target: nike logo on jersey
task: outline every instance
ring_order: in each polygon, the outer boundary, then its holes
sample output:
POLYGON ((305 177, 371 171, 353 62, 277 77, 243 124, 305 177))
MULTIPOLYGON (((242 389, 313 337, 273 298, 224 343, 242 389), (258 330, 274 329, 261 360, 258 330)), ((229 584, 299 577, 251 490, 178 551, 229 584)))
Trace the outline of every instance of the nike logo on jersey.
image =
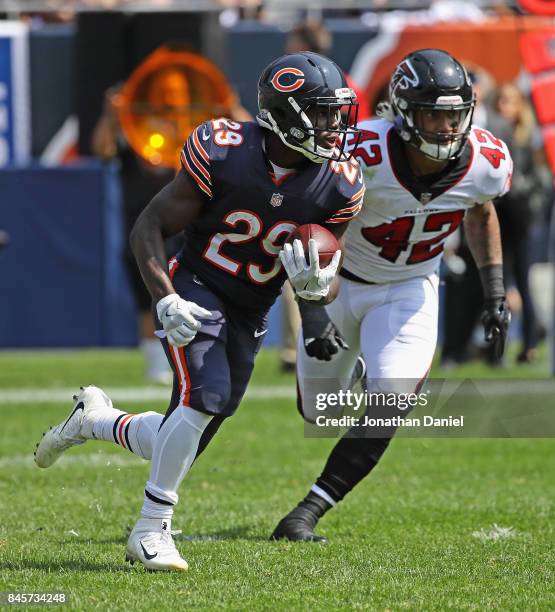
POLYGON ((203 141, 205 141, 209 139, 210 137, 210 133, 207 128, 204 128, 201 136, 202 136, 203 141))
POLYGON ((140 543, 141 547, 144 555, 147 560, 150 560, 154 558, 158 555, 158 553, 150 554, 148 553, 142 543, 141 541, 140 543))
POLYGON ((257 338, 267 333, 268 330, 266 329, 264 330, 255 330, 254 333, 254 337, 257 338))
POLYGON ((199 285, 203 286, 203 284, 201 280, 195 275, 193 275, 193 282, 199 285))

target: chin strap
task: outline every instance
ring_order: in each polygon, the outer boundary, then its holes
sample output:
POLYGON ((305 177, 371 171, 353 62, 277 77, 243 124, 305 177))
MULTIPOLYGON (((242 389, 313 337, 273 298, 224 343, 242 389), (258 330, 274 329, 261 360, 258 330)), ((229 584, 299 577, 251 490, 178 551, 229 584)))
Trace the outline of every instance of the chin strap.
MULTIPOLYGON (((256 117, 257 121, 260 126, 273 132, 278 135, 283 144, 288 147, 301 153, 312 162, 321 164, 325 162, 334 160, 333 154, 336 149, 330 150, 330 155, 327 155, 328 151, 314 145, 314 136, 308 137, 308 140, 316 150, 312 151, 308 148, 304 147, 300 144, 297 146, 288 141, 283 131, 281 130, 269 111, 263 109, 260 114, 256 117)), ((289 100, 295 110, 298 110, 305 123, 308 122, 312 129, 312 125, 309 121, 304 112, 300 111, 300 108, 294 99, 290 98, 289 100)))

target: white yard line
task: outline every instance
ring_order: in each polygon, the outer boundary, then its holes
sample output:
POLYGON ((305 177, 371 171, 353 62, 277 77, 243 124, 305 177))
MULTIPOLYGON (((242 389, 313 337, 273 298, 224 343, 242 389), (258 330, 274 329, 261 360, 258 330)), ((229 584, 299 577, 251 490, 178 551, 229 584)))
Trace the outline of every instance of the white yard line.
MULTIPOLYGON (((440 393, 444 397, 451 394, 474 396, 521 396, 525 395, 536 396, 550 395, 555 397, 555 380, 477 380, 473 381, 451 380, 442 384, 440 393)), ((50 388, 28 389, 0 388, 0 407, 4 404, 34 404, 57 403, 66 404, 71 403, 72 395, 78 391, 76 387, 61 388, 50 388)), ((104 390, 114 402, 125 402, 146 403, 155 401, 166 402, 170 397, 170 389, 163 387, 105 387, 104 390)), ((290 385, 273 386, 253 385, 247 389, 246 399, 256 400, 279 399, 294 399, 296 395, 294 383, 290 385)), ((434 387, 438 388, 438 381, 434 381, 434 387)))
MULTIPOLYGON (((71 403, 72 397, 80 389, 67 387, 69 388, 14 389, 12 388, 0 389, 0 406, 5 403, 14 404, 60 403, 64 404, 71 403)), ((171 395, 171 389, 163 387, 105 387, 103 389, 115 403, 120 402, 129 402, 144 403, 156 401, 168 402, 171 395)), ((290 386, 253 386, 247 390, 246 399, 294 399, 296 395, 294 384, 290 386)))
MULTIPOLYGON (((70 452, 62 457, 56 464, 56 469, 62 469, 78 467, 89 467, 93 468, 106 467, 115 468, 136 467, 149 462, 131 454, 105 452, 101 452, 73 455, 70 452)), ((32 451, 26 454, 17 454, 0 458, 0 469, 14 467, 37 467, 34 463, 32 451)), ((109 445, 104 445, 108 449, 109 445)))

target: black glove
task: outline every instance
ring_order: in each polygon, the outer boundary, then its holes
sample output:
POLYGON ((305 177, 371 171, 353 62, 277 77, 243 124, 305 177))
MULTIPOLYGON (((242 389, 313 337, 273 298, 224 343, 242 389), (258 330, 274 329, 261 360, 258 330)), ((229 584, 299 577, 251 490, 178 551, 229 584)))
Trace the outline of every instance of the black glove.
POLYGON ((486 300, 484 310, 481 319, 484 329, 486 342, 491 346, 493 355, 492 356, 495 363, 500 362, 504 352, 508 329, 511 319, 511 314, 507 303, 504 297, 500 298, 493 298, 486 300))
POLYGON ((313 357, 319 360, 330 361, 333 355, 337 353, 339 349, 348 350, 349 348, 342 335, 329 318, 324 307, 311 305, 299 301, 299 308, 301 313, 303 334, 305 349, 308 356, 313 357))

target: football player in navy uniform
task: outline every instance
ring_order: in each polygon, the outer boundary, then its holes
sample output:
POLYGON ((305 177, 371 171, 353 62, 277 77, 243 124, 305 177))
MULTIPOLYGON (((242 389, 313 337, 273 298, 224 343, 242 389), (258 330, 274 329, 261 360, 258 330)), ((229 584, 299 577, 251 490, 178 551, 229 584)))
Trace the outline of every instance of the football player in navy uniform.
POLYGON ((126 553, 129 561, 139 561, 152 570, 188 569, 171 538, 171 520, 180 485, 196 456, 201 452, 226 417, 232 416, 242 399, 266 330, 267 314, 287 277, 300 300, 325 303, 333 298, 331 288, 342 252, 337 251, 329 265, 321 270, 314 241, 309 242, 307 255, 300 241, 283 246, 287 237, 299 224, 320 223, 340 238, 348 222, 361 208, 365 190, 359 164, 344 152, 347 138, 356 138, 356 98, 336 64, 321 55, 306 52, 286 55, 271 63, 263 72, 258 83, 259 112, 256 122, 240 123, 221 118, 204 123, 192 132, 181 152, 182 169, 171 182, 156 195, 138 219, 131 236, 132 248, 155 307, 157 328, 174 373, 173 395, 165 417, 152 412, 134 416, 115 409, 107 396, 97 387, 85 387, 77 397, 71 416, 44 436, 37 448, 36 463, 47 468, 69 447, 91 438, 114 442, 152 461, 141 514, 129 538, 126 553), (164 238, 184 231, 184 247, 169 263, 164 259, 164 238))
MULTIPOLYGON (((362 139, 352 144, 353 154, 360 161, 366 185, 365 205, 345 234, 345 250, 338 298, 327 307, 302 308, 302 332, 298 347, 297 372, 300 411, 307 422, 317 422, 318 414, 309 381, 319 378, 345 391, 361 353, 367 368, 365 386, 371 392, 414 393, 426 378, 436 346, 438 319, 438 269, 446 239, 464 219, 465 234, 481 276, 485 301, 482 320, 486 339, 500 358, 503 352, 510 316, 505 300, 500 233, 493 200, 507 192, 511 182, 512 162, 506 143, 472 122, 475 97, 465 68, 454 58, 442 50, 428 49, 412 52, 396 67, 390 82, 390 101, 379 108, 380 118, 361 122, 362 139)), ((332 451, 321 474, 303 501, 279 522, 272 538, 320 542, 325 538, 313 532, 318 520, 371 472, 386 449, 395 430, 369 430, 356 426, 340 439, 332 451)), ((374 417, 380 406, 371 406, 374 417)))

